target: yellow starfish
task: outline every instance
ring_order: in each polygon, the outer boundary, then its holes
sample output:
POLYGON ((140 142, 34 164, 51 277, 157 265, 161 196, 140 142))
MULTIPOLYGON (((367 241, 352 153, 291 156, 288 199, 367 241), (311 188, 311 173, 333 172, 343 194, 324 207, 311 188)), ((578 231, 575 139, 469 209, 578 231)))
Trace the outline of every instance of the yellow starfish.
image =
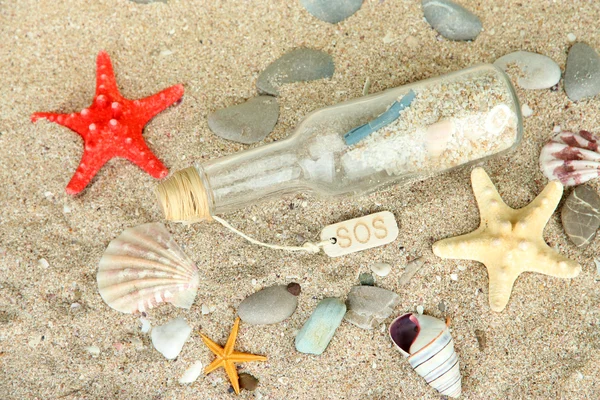
POLYGON ((535 272, 562 278, 572 278, 577 276, 581 270, 581 265, 561 255, 546 244, 543 238, 543 229, 560 201, 563 191, 563 185, 557 181, 549 182, 542 192, 526 207, 519 209, 513 209, 505 204, 483 168, 475 168, 471 175, 473 190, 480 212, 481 222, 479 228, 468 234, 439 241, 433 244, 433 252, 438 256, 444 258, 476 260, 486 265, 489 278, 489 300, 491 309, 498 312, 503 310, 508 303, 514 282, 522 272, 535 272))
POLYGON ((238 374, 234 363, 237 363, 253 361, 266 361, 268 357, 234 351, 234 345, 238 334, 240 318, 238 317, 235 322, 225 347, 222 347, 214 342, 203 334, 201 334, 202 340, 207 346, 217 357, 212 363, 205 368, 204 373, 208 374, 220 367, 224 368, 237 395, 240 391, 238 374))

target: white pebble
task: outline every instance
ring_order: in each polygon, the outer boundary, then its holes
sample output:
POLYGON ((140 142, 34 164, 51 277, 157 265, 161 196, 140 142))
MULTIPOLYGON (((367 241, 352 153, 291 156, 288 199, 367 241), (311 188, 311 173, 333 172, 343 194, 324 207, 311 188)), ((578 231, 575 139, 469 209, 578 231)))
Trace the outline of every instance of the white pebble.
POLYGON ((179 380, 180 385, 181 384, 187 384, 195 382, 201 373, 202 371, 202 365, 201 361, 197 361, 188 368, 186 370, 183 374, 179 380))
POLYGON ((597 269, 597 274, 600 275, 600 258, 594 258, 594 262, 597 269))
POLYGON ((45 258, 42 258, 38 260, 38 266, 42 268, 47 269, 49 267, 49 263, 48 262, 45 258))
POLYGON ((532 114, 533 116, 533 111, 527 104, 523 104, 521 107, 522 116, 526 118, 531 116, 532 114))
POLYGON ((577 373, 577 380, 582 380, 584 377, 584 375, 579 371, 575 372, 577 373))
POLYGON ((553 132, 555 133, 559 133, 563 130, 562 129, 560 125, 556 125, 555 127, 554 125, 553 132))
POLYGON ((279 378, 278 377, 278 382, 280 382, 282 384, 287 385, 289 382, 289 378, 284 376, 279 378))
POLYGON ((567 36, 567 38, 569 41, 570 42, 575 42, 577 38, 573 33, 569 33, 567 36))
POLYGON ((201 309, 202 315, 208 315, 210 313, 210 309, 208 305, 204 304, 202 304, 201 309))
POLYGON ((142 317, 141 316, 140 321, 142 325, 141 328, 141 332, 143 333, 147 333, 149 332, 151 328, 151 324, 150 321, 142 317))
POLYGON ((467 265, 465 265, 459 264, 461 265, 457 265, 459 266, 457 267, 459 271, 465 271, 467 267, 465 266, 467 265))
POLYGON ((48 199, 50 199, 55 195, 52 192, 48 191, 44 192, 44 196, 48 199))
POLYGON ((257 283, 257 280, 256 279, 252 279, 251 282, 251 283, 254 287, 257 283))
POLYGON ((41 341, 41 336, 38 335, 32 338, 28 341, 28 345, 33 348, 37 346, 41 341))
POLYGON ((437 275, 436 274, 436 278, 439 282, 440 281, 442 280, 441 276, 437 275))
POLYGON ((65 204, 63 207, 63 213, 67 214, 71 212, 71 208, 70 206, 65 204))
POLYGON ((419 315, 422 315, 424 311, 424 307, 422 305, 418 305, 416 308, 419 315))
POLYGON ((192 329, 183 318, 179 317, 170 321, 164 325, 155 327, 152 331, 151 334, 152 343, 156 350, 163 354, 166 358, 171 360, 176 358, 180 353, 192 330, 192 329))
POLYGON ((94 345, 95 346, 88 346, 84 348, 88 353, 95 357, 99 355, 100 354, 100 350, 99 347, 94 345))
POLYGON ((371 266, 371 268, 372 272, 378 276, 383 277, 387 276, 390 272, 391 270, 391 266, 389 263, 377 262, 371 266))
POLYGON ((132 337, 130 340, 131 344, 138 350, 139 350, 143 349, 143 342, 140 338, 136 337, 132 337))
POLYGON ((458 275, 456 274, 450 274, 450 278, 455 281, 459 280, 458 279, 458 275))
POLYGON ((73 302, 70 306, 71 309, 77 309, 81 307, 81 304, 80 304, 76 302, 74 304, 73 302))

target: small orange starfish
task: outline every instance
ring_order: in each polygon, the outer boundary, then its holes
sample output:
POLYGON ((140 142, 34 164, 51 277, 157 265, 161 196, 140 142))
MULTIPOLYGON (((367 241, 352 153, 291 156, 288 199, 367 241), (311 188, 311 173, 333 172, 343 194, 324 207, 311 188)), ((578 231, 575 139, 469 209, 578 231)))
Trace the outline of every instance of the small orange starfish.
POLYGON ((238 334, 240 318, 238 317, 235 322, 226 344, 224 348, 202 334, 201 335, 203 341, 212 352, 216 355, 216 359, 209 365, 205 368, 204 373, 208 374, 220 367, 224 368, 237 395, 240 391, 238 374, 234 363, 237 363, 253 361, 266 361, 268 357, 248 353, 238 352, 233 350, 236 339, 238 334))

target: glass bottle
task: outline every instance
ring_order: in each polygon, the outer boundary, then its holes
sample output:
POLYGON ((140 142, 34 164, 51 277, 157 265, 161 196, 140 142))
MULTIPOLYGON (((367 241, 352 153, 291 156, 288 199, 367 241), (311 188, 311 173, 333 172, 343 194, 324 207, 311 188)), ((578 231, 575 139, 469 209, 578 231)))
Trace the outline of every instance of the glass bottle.
POLYGON ((522 120, 519 103, 511 83, 503 71, 492 65, 484 64, 456 72, 410 84, 341 103, 312 112, 298 125, 293 134, 283 140, 214 160, 179 171, 158 185, 158 197, 167 219, 192 222, 241 208, 272 197, 300 191, 311 191, 321 196, 360 195, 389 184, 421 179, 462 166, 468 165, 508 151, 518 145, 522 136, 522 120))

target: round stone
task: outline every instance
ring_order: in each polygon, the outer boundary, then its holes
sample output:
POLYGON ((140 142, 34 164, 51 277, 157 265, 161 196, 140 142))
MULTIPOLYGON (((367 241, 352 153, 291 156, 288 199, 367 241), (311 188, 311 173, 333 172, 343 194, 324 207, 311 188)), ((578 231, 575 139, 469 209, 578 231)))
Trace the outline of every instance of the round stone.
POLYGON ((505 55, 494 62, 495 65, 510 74, 512 71, 516 72, 516 81, 517 85, 524 89, 547 89, 557 84, 561 77, 561 71, 559 66, 549 57, 535 53, 523 51, 518 51, 505 55), (511 69, 513 66, 516 70, 511 69))
POLYGON ((276 99, 270 96, 257 96, 241 104, 231 106, 217 111, 209 115, 208 120, 208 126, 215 134, 225 139, 247 144, 255 143, 264 139, 273 129, 279 116, 279 106, 276 99))
POLYGON ((467 9, 449 0, 422 0, 422 7, 425 18, 430 25, 439 33, 448 39, 455 40, 474 40, 482 30, 482 24, 479 18, 467 9))
POLYGON ((308 81, 326 78, 330 78, 334 72, 334 65, 332 57, 325 52, 307 48, 298 48, 284 55, 269 65, 259 76, 256 84, 259 90, 267 94, 278 95, 280 86, 284 84, 302 81, 308 81))
POLYGON ((238 308, 238 314, 243 321, 249 324, 255 325, 274 324, 283 321, 292 315, 296 309, 297 305, 297 297, 288 291, 287 285, 277 285, 265 288, 251 295, 244 300, 242 302, 238 308))
POLYGON ((359 10, 364 0, 301 0, 302 6, 311 14, 320 20, 334 24, 339 22, 349 17, 359 10))

